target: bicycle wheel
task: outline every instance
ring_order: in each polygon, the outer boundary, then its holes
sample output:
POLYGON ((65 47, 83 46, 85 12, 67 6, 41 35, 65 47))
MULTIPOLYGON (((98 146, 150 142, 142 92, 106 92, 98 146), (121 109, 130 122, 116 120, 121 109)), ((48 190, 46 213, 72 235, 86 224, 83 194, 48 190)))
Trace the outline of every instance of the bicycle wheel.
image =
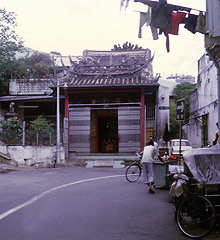
POLYGON ((203 237, 209 233, 212 229, 215 222, 215 210, 212 203, 206 198, 202 196, 193 196, 191 197, 187 197, 182 200, 177 207, 176 212, 176 216, 177 224, 180 230, 187 236, 191 238, 199 238, 203 237))
POLYGON ((139 164, 137 163, 135 163, 131 165, 127 168, 126 173, 125 175, 127 180, 130 182, 136 182, 139 178, 141 175, 141 168, 139 164))

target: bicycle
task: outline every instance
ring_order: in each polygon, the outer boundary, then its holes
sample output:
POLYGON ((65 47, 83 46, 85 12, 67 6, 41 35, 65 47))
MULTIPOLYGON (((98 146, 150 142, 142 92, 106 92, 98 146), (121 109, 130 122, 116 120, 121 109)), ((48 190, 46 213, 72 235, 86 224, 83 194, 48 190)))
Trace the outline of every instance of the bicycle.
POLYGON ((216 213, 216 207, 214 203, 210 198, 216 196, 220 197, 220 195, 213 195, 201 194, 201 192, 206 191, 207 186, 205 184, 199 191, 195 193, 189 192, 186 197, 180 200, 176 208, 175 217, 177 225, 181 232, 188 237, 193 238, 201 238, 209 234, 212 230, 214 226, 216 219, 217 214, 216 213))
MULTIPOLYGON (((182 194, 176 195, 175 208, 175 218, 178 227, 182 233, 188 237, 193 238, 201 238, 209 234, 212 230, 215 224, 217 219, 220 215, 220 176, 217 174, 213 174, 218 172, 218 166, 220 158, 219 159, 220 154, 219 150, 211 149, 196 149, 192 150, 193 154, 189 153, 184 156, 184 164, 185 169, 184 172, 186 175, 182 174, 176 177, 176 182, 171 186, 171 194, 174 192, 172 188, 176 186, 182 187, 178 182, 183 184, 183 191, 182 194), (183 178, 184 175, 187 178, 183 178)), ((176 193, 181 189, 178 187, 176 193)))
MULTIPOLYGON (((135 154, 137 155, 139 159, 135 161, 135 162, 128 166, 128 168, 126 170, 125 174, 127 181, 131 182, 135 182, 140 178, 142 171, 143 168, 141 162, 142 156, 138 153, 135 154)), ((165 163, 158 155, 158 159, 164 163, 165 165, 165 163)))
POLYGON ((138 156, 139 160, 136 160, 135 162, 128 166, 127 170, 126 168, 125 176, 127 180, 127 181, 131 182, 135 182, 140 178, 142 171, 141 158, 143 157, 138 153, 135 154, 138 156))

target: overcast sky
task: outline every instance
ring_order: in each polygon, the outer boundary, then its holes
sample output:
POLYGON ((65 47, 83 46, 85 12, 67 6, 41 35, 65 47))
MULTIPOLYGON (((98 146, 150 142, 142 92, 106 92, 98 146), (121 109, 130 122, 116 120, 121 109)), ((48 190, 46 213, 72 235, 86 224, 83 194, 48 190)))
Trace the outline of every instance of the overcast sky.
MULTIPOLYGON (((145 48, 149 48, 155 56, 153 63, 154 73, 160 73, 164 78, 172 74, 189 74, 195 76, 197 75, 197 60, 205 53, 204 44, 204 36, 199 33, 193 34, 187 30, 181 24, 178 36, 170 35, 170 53, 166 53, 165 38, 162 34, 159 39, 153 42, 150 29, 145 27, 143 30, 143 36, 141 40, 138 37, 139 13, 134 11, 142 11, 146 10, 146 5, 139 3, 135 3, 131 0, 126 12, 124 10, 120 11, 120 0, 22 0, 1 0, 0 7, 4 8, 8 11, 14 11, 17 15, 18 26, 15 31, 25 40, 25 45, 36 50, 47 52, 55 51, 59 52, 63 55, 81 55, 84 49, 95 50, 111 50, 114 44, 122 44, 127 41, 145 48)), ((200 10, 205 10, 205 0, 168 0, 168 3, 194 8, 200 10)), ((192 13, 198 14, 198 10, 192 13)))

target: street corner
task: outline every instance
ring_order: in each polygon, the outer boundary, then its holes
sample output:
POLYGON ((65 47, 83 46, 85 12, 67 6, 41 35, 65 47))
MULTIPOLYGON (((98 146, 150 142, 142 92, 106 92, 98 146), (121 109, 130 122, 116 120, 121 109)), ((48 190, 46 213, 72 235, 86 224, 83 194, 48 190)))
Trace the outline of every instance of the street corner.
POLYGON ((7 173, 11 171, 5 168, 0 166, 0 174, 3 173, 7 173))
POLYGON ((0 162, 0 174, 3 173, 8 173, 14 171, 21 171, 28 170, 31 168, 23 167, 16 167, 11 165, 5 164, 1 164, 0 162))

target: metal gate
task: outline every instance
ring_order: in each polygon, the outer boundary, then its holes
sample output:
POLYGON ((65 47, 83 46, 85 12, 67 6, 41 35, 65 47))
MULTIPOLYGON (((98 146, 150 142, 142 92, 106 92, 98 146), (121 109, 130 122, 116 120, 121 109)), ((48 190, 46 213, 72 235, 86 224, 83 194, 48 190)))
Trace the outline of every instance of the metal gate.
POLYGON ((88 107, 71 107, 70 105, 69 110, 69 151, 74 150, 75 152, 88 153, 90 152, 90 108, 88 107))
POLYGON ((131 106, 128 106, 124 107, 119 107, 118 110, 118 124, 119 144, 119 152, 122 153, 131 152, 135 152, 140 150, 140 139, 141 135, 140 128, 140 112, 141 108, 137 106, 138 107, 131 106))

